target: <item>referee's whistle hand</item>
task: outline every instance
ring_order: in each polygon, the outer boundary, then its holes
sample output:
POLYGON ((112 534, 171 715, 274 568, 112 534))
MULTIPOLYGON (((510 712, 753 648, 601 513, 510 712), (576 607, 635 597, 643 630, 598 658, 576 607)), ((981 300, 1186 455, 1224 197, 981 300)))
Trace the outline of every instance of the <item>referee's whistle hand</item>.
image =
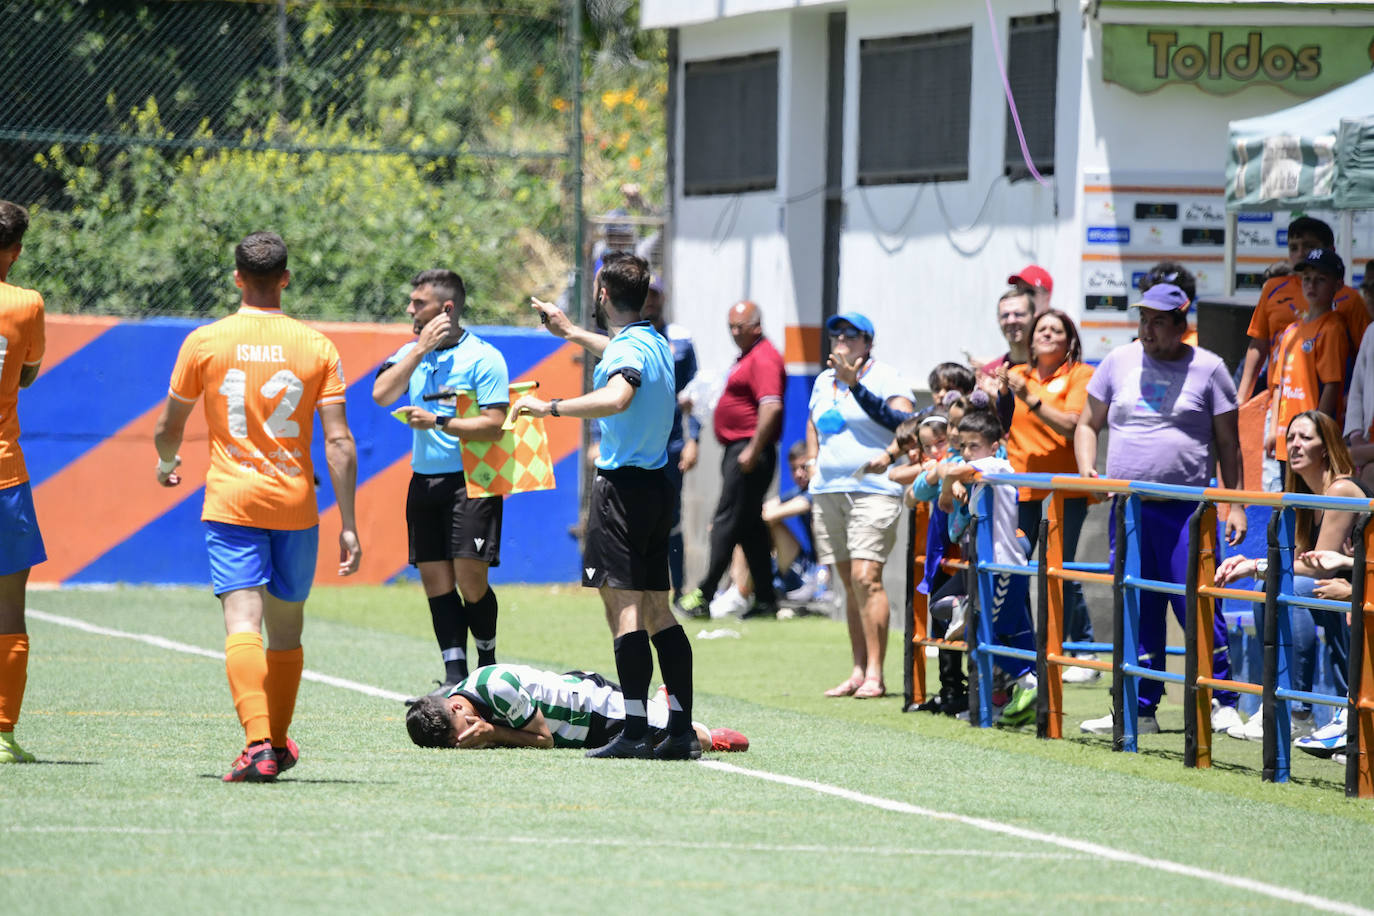
POLYGON ((566 314, 556 305, 531 296, 531 305, 539 315, 540 321, 553 335, 565 340, 573 330, 573 326, 566 314))

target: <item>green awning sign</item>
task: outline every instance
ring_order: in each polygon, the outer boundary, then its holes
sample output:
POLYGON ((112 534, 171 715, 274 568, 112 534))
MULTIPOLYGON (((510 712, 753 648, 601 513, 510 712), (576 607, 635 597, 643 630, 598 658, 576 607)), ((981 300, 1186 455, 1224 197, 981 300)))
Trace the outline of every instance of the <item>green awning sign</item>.
POLYGON ((1103 79, 1139 93, 1151 92, 1168 83, 1190 83, 1213 94, 1230 94, 1251 85, 1276 85, 1300 96, 1315 96, 1370 72, 1374 56, 1374 27, 1287 27, 1131 25, 1103 24, 1103 79))

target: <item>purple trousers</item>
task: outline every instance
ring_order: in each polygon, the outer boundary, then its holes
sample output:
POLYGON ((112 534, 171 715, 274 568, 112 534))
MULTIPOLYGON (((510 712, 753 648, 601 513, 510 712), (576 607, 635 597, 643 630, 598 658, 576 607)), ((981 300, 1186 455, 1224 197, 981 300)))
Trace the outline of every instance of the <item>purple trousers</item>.
MULTIPOLYGON (((1188 521, 1197 505, 1190 502, 1141 500, 1140 577, 1180 584, 1186 584, 1189 561, 1188 538, 1188 521)), ((1157 670, 1165 669, 1166 626, 1165 605, 1169 605, 1180 624, 1185 626, 1185 600, 1180 597, 1140 591, 1140 615, 1138 633, 1140 664, 1157 670)), ((1214 651, 1212 660, 1214 677, 1225 679, 1230 677, 1228 637, 1224 618, 1218 605, 1213 620, 1214 651)), ((1141 679, 1138 690, 1139 714, 1153 716, 1163 692, 1163 682, 1141 679)), ((1114 500, 1108 530, 1114 564, 1116 545, 1116 514, 1120 509, 1119 500, 1114 500)), ((1216 690, 1213 696, 1224 705, 1237 706, 1238 695, 1232 691, 1216 690)))

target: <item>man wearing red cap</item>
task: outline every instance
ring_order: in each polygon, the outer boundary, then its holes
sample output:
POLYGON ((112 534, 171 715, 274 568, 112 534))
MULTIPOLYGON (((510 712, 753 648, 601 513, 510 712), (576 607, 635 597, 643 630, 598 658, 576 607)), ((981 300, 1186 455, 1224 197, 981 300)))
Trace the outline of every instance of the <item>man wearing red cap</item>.
POLYGON ((1030 264, 1021 271, 1008 277, 1007 282, 1015 286, 1019 292, 1029 296, 1034 308, 1034 315, 1038 315, 1049 308, 1053 287, 1053 280, 1049 272, 1036 264, 1030 264))

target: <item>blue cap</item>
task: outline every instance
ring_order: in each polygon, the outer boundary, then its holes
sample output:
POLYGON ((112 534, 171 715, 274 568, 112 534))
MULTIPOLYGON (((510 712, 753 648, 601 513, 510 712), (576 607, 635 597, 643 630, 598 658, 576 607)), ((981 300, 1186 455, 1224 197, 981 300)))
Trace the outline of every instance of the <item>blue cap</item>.
POLYGON ((1307 270, 1317 270, 1339 278, 1343 280, 1345 273, 1345 266, 1343 261, 1337 253, 1330 249, 1317 248, 1309 251, 1305 258, 1294 267, 1295 272, 1301 272, 1307 270))
POLYGON ((864 315, 857 312, 838 313, 827 320, 825 326, 827 333, 833 333, 839 325, 848 323, 871 339, 875 336, 873 323, 864 315))
POLYGON ((1166 283, 1160 283, 1152 286, 1142 294, 1142 300, 1138 303, 1138 307, 1154 309, 1160 311, 1187 311, 1191 304, 1187 295, 1177 285, 1166 283))

